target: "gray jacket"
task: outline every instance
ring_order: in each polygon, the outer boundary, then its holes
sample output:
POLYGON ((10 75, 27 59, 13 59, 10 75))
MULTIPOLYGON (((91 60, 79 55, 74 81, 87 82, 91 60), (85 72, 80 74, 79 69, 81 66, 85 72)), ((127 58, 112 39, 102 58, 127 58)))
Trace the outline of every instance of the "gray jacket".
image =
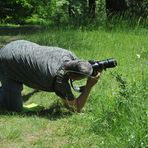
POLYGON ((62 98, 69 99, 73 99, 74 97, 71 91, 70 86, 68 82, 68 79, 63 79, 60 83, 56 81, 57 72, 58 70, 66 61, 73 60, 77 59, 77 57, 71 52, 62 48, 54 47, 41 46, 35 43, 23 40, 18 40, 12 42, 8 44, 0 50, 0 72, 2 76, 3 79, 10 79, 26 85, 32 88, 45 91, 54 92, 59 96, 62 98))

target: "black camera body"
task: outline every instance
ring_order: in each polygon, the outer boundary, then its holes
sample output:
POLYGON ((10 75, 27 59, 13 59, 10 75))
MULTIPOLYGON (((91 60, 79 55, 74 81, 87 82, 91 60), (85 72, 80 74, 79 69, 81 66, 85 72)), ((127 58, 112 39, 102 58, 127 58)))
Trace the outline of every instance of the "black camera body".
POLYGON ((105 69, 109 68, 113 68, 117 66, 117 62, 114 58, 110 58, 108 59, 99 61, 91 60, 88 62, 92 65, 93 71, 92 76, 94 76, 97 71, 107 70, 105 69))

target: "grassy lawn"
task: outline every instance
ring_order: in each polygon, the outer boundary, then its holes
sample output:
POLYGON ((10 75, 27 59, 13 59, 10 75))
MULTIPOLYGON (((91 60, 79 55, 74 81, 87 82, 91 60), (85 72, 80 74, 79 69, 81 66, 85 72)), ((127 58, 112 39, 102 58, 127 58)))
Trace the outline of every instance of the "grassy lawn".
POLYGON ((47 148, 64 148, 79 148, 90 147, 94 148, 103 147, 116 147, 120 148, 131 147, 139 147, 146 148, 148 145, 148 137, 147 133, 148 129, 147 122, 148 124, 147 111, 147 101, 148 59, 148 30, 142 28, 133 30, 127 29, 126 30, 116 29, 111 31, 103 29, 93 30, 71 29, 42 29, 40 32, 38 28, 33 30, 27 28, 24 32, 22 29, 11 30, 7 31, 7 29, 0 29, 0 46, 1 46, 12 40, 21 39, 29 40, 43 45, 63 47, 72 51, 79 57, 82 59, 93 60, 91 59, 102 60, 113 56, 118 62, 118 67, 104 71, 101 78, 98 83, 93 89, 86 105, 82 112, 83 113, 72 113, 66 109, 61 105, 60 100, 54 93, 39 92, 35 92, 32 89, 25 86, 22 93, 24 97, 24 104, 28 104, 33 102, 41 105, 45 107, 45 110, 39 113, 12 113, 4 111, 0 111, 0 147, 3 148, 47 148))

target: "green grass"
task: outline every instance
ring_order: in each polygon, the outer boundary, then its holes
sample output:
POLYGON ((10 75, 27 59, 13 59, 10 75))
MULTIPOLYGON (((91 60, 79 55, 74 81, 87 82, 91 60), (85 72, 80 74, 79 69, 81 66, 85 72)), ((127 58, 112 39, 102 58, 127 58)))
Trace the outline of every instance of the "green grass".
MULTIPOLYGON (((148 30, 141 28, 133 30, 129 29, 121 30, 119 28, 111 31, 102 29, 95 30, 71 29, 47 29, 33 33, 28 35, 19 33, 15 35, 10 33, 5 36, 1 36, 0 43, 4 44, 12 39, 26 39, 43 45, 63 47, 72 51, 79 57, 89 60, 92 59, 99 60, 114 57, 118 62, 118 67, 103 72, 102 76, 97 85, 93 88, 88 101, 82 113, 71 113, 56 101, 60 100, 54 93, 38 92, 34 94, 28 99, 23 103, 28 104, 34 102, 42 105, 47 109, 45 112, 33 114, 33 113, 28 114, 0 112, 0 147, 5 148, 9 147, 13 148, 42 147, 51 147, 58 148, 56 147, 73 148, 90 147, 94 148, 103 147, 117 147, 121 148, 130 147, 139 147, 146 148, 148 145, 148 137, 147 133, 148 129, 147 124, 148 123, 147 116, 147 90, 148 70, 147 72, 148 64, 148 30)), ((33 90, 25 86, 23 92, 24 96, 33 91, 33 90)))

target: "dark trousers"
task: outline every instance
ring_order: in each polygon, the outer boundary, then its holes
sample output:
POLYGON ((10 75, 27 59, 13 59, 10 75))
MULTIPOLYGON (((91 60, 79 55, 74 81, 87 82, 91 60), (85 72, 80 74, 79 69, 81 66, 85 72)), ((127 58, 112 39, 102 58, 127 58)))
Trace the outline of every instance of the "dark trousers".
POLYGON ((6 109, 11 111, 15 111, 17 112, 22 110, 22 106, 23 102, 22 99, 21 92, 23 88, 23 85, 20 83, 13 80, 4 80, 2 81, 1 82, 2 86, 0 88, 0 108, 3 107, 1 108, 6 108, 6 109))

